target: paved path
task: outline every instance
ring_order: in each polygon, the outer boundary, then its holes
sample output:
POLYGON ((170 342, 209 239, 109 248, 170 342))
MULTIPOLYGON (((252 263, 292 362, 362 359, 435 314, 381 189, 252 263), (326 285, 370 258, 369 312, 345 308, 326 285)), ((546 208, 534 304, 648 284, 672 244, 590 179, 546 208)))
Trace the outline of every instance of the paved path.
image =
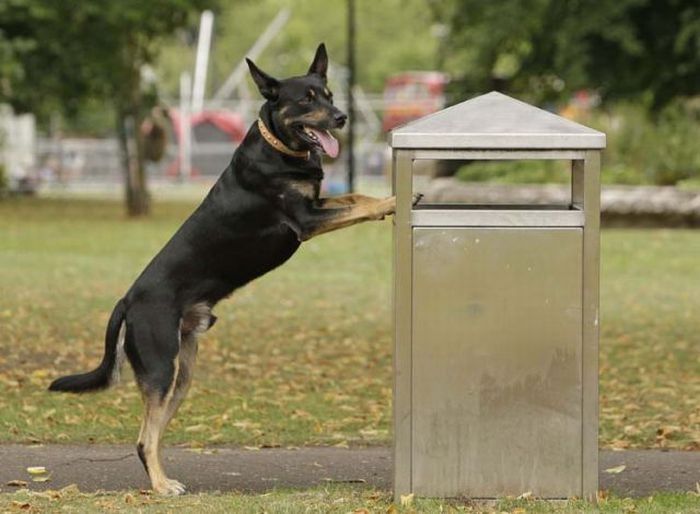
MULTIPOLYGON (((240 449, 220 448, 197 451, 170 447, 164 451, 165 466, 171 476, 185 483, 190 491, 235 491, 262 492, 276 487, 306 488, 330 482, 364 484, 382 489, 391 488, 391 452, 386 447, 354 448, 305 447, 300 449, 264 449, 256 451, 240 449)), ((56 489, 75 483, 82 491, 144 489, 150 487, 132 446, 90 446, 55 445, 43 446, 1 445, 0 450, 0 492, 16 490, 16 486, 6 485, 13 480, 25 480, 31 490, 56 489), (25 469, 30 466, 44 466, 51 475, 48 482, 35 482, 25 469)), ((692 491, 700 480, 700 452, 668 452, 644 450, 619 452, 602 451, 600 455, 600 488, 626 496, 645 496, 657 491, 692 491), (621 473, 609 473, 604 470, 626 465, 621 473)))

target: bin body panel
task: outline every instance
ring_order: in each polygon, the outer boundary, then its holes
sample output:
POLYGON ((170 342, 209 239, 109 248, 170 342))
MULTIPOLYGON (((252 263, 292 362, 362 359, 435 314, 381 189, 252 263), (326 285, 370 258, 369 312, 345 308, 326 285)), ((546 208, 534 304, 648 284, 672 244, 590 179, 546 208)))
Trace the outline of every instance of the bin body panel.
POLYGON ((413 229, 412 290, 412 339, 411 343, 412 381, 411 399, 412 413, 412 490, 420 496, 463 496, 488 498, 532 492, 535 496, 552 497, 580 496, 582 492, 582 291, 583 230, 579 228, 495 228, 434 227, 413 229))

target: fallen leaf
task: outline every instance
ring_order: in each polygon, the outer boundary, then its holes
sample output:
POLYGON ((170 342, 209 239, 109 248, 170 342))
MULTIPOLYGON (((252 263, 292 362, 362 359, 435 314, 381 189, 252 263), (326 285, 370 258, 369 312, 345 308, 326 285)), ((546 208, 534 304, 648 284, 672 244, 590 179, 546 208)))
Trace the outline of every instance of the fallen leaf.
POLYGON ((32 478, 32 481, 35 482, 46 482, 50 481, 50 476, 48 475, 44 475, 46 476, 36 476, 32 478))
POLYGON ((27 467, 26 469, 29 474, 34 475, 38 475, 45 474, 47 471, 45 467, 41 466, 36 466, 32 467, 27 467))
POLYGON ((662 426, 657 429, 657 436, 664 437, 666 438, 675 433, 679 431, 679 427, 677 426, 662 426))
POLYGON ((5 484, 6 486, 17 487, 26 487, 29 483, 23 480, 10 480, 5 484))
POLYGON ((322 479, 326 482, 331 483, 366 483, 366 479, 361 478, 349 479, 341 479, 326 478, 322 479))
POLYGON ((12 506, 21 510, 27 510, 31 509, 31 504, 27 502, 13 501, 11 503, 12 506))
POLYGON ((518 496, 517 499, 527 499, 531 497, 532 495, 532 491, 527 491, 518 496))
POLYGON ((623 430, 624 434, 628 436, 635 436, 640 434, 641 430, 637 427, 633 425, 626 425, 623 430))
POLYGON ((402 507, 408 507, 412 505, 414 497, 414 493, 410 493, 410 494, 400 496, 400 503, 402 507))
POLYGON ((73 483, 66 486, 57 491, 62 497, 74 495, 81 493, 77 484, 73 483))
POLYGON ((613 451, 620 451, 626 449, 630 447, 630 445, 629 441, 628 441, 616 439, 610 443, 612 447, 613 451))
POLYGON ((611 474, 618 474, 625 470, 626 469, 626 465, 622 465, 614 467, 606 469, 605 468, 605 472, 611 474))
POLYGON ((202 447, 198 448, 187 448, 186 451, 197 454, 211 455, 215 453, 215 449, 200 448, 202 447))

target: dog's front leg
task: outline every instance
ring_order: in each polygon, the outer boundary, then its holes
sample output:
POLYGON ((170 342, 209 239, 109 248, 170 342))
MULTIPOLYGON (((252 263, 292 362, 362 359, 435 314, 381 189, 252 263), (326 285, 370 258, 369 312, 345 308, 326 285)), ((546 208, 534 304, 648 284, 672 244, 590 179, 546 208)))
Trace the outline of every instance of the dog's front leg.
POLYGON ((360 195, 346 195, 341 197, 322 199, 315 204, 308 204, 294 212, 297 234, 302 242, 318 235, 367 221, 383 219, 387 215, 394 214, 396 201, 394 196, 383 199, 378 199, 360 195))
MULTIPOLYGON (((334 197, 322 198, 318 200, 318 205, 322 208, 330 208, 353 205, 360 203, 370 203, 379 201, 383 201, 383 200, 370 197, 365 195, 357 194, 348 194, 334 197)), ((424 195, 421 193, 414 193, 413 198, 412 205, 415 206, 421 201, 424 195)))
POLYGON ((370 203, 382 200, 363 195, 354 193, 334 197, 320 198, 317 205, 321 208, 334 208, 348 206, 363 203, 370 203))

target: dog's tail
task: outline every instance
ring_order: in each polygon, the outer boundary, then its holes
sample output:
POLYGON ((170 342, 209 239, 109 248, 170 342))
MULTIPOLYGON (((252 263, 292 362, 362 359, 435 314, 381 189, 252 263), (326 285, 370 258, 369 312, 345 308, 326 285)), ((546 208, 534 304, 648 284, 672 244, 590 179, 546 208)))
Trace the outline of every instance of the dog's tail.
POLYGON ((101 364, 95 369, 86 373, 61 377, 52 382, 49 387, 49 391, 59 391, 79 393, 101 390, 110 386, 114 379, 118 377, 118 372, 123 356, 119 355, 124 349, 118 347, 121 328, 125 317, 126 309, 122 298, 114 308, 107 326, 105 340, 105 351, 101 364))

